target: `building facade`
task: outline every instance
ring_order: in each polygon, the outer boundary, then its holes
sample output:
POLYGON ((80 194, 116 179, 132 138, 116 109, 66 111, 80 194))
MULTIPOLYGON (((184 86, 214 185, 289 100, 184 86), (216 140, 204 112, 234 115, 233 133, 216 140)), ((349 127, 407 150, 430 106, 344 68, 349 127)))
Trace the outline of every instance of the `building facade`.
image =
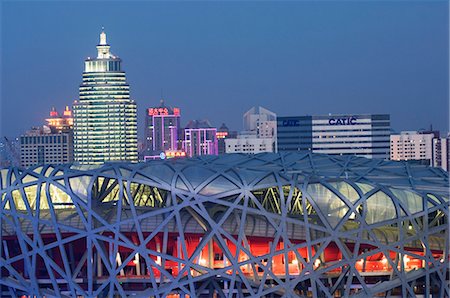
POLYGON ((67 105, 61 115, 53 107, 50 113, 50 117, 46 119, 47 124, 43 126, 33 128, 20 137, 20 161, 22 167, 28 167, 40 164, 61 164, 70 163, 74 161, 73 138, 73 121, 72 112, 67 105))
POLYGON ((218 150, 217 129, 211 126, 208 120, 194 120, 189 122, 184 130, 184 139, 182 143, 182 148, 186 155, 190 157, 196 156, 207 155, 218 155, 218 150))
POLYGON ((390 139, 391 143, 391 150, 390 154, 391 160, 401 160, 418 162, 435 167, 440 167, 447 171, 449 168, 449 149, 448 145, 449 137, 440 137, 440 133, 437 131, 404 131, 399 134, 393 134, 390 139))
POLYGON ((279 152, 306 152, 312 150, 312 116, 293 116, 291 117, 277 117, 277 144, 279 152))
POLYGON ((448 172, 450 168, 450 134, 446 134, 448 135, 445 137, 434 138, 433 141, 433 158, 432 165, 435 167, 440 167, 446 171, 448 172))
POLYGON ((388 159, 390 146, 390 116, 386 114, 376 115, 355 115, 348 114, 344 115, 325 115, 315 116, 281 117, 277 117, 278 151, 311 151, 315 153, 321 153, 333 155, 355 155, 370 158, 375 158, 388 159))
POLYGON ((28 131, 24 135, 20 136, 20 149, 21 167, 28 167, 36 165, 51 164, 64 164, 73 162, 73 138, 71 132, 53 132, 47 125, 42 127, 36 127, 28 131))
POLYGON ((224 122, 217 130, 216 136, 218 141, 218 154, 225 154, 226 152, 226 140, 229 139, 233 139, 237 137, 237 131, 230 131, 228 127, 227 127, 224 122))
POLYGON ((150 155, 153 155, 170 150, 170 151, 177 150, 181 147, 180 128, 181 130, 180 121, 180 108, 172 108, 165 105, 163 100, 161 100, 160 106, 147 109, 146 118, 146 140, 147 150, 150 155))
POLYGON ((398 134, 394 134, 390 136, 391 149, 390 150, 390 159, 399 161, 400 160, 414 160, 418 161, 421 160, 425 162, 429 165, 433 164, 432 163, 433 157, 433 139, 435 138, 434 134, 430 133, 420 133, 416 131, 405 131, 398 134))
POLYGON ((248 131, 256 133, 256 137, 261 138, 272 138, 276 139, 277 131, 277 115, 274 113, 264 108, 259 106, 260 107, 253 107, 249 110, 243 115, 243 130, 248 132, 248 131))
POLYGON ((106 34, 103 30, 100 35, 100 42, 97 48, 98 53, 96 58, 88 57, 85 61, 85 68, 82 83, 79 88, 79 100, 75 101, 74 106, 74 147, 75 161, 81 164, 99 164, 112 161, 126 161, 137 162, 138 158, 137 139, 137 113, 135 101, 131 100, 129 86, 126 81, 125 73, 121 68, 121 59, 110 52, 110 48, 106 40, 106 34))
POLYGON ((264 152, 277 152, 277 127, 276 114, 262 107, 253 107, 243 115, 243 130, 234 138, 229 138, 225 140, 225 149, 226 153, 247 153, 252 154, 264 152))
POLYGON ((257 137, 256 133, 246 133, 242 132, 235 138, 229 138, 225 140, 226 153, 240 153, 255 154, 265 152, 275 152, 274 143, 273 138, 265 138, 257 137))

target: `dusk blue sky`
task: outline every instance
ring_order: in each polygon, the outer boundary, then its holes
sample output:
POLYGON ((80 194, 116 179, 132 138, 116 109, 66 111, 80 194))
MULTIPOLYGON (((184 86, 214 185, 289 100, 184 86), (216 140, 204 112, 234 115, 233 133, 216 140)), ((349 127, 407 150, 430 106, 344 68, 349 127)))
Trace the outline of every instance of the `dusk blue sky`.
POLYGON ((42 125, 52 105, 61 110, 77 98, 85 57, 96 55, 96 47, 101 27, 105 27, 112 52, 122 58, 133 98, 137 101, 142 136, 145 108, 159 104, 162 89, 167 105, 181 107, 183 125, 192 119, 208 119, 216 126, 226 123, 230 129, 242 130, 242 113, 259 104, 281 116, 350 113, 389 113, 394 131, 428 128, 430 124, 442 131, 448 131, 449 97, 448 89, 449 75, 448 5, 446 1, 375 1, 203 2, 159 2, 99 1, 48 2, 2 1, 1 64, 1 135, 16 136, 33 126, 42 125))

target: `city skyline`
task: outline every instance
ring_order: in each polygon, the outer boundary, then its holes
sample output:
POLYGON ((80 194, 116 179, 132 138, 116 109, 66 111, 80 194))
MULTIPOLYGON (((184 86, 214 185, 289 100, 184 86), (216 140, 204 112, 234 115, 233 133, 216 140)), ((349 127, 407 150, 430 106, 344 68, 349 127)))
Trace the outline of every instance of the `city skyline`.
POLYGON ((0 2, 1 25, 0 176, 0 297, 315 297, 450 297, 449 181, 450 157, 449 107, 449 1, 229 1, 4 1, 0 2))
POLYGON ((84 58, 95 55, 91 48, 104 25, 116 52, 123 58, 131 89, 131 98, 136 100, 138 107, 139 137, 143 136, 145 109, 157 105, 162 96, 170 106, 179 106, 183 113, 182 126, 192 119, 209 119, 216 128, 225 123, 232 130, 242 130, 242 114, 253 106, 263 106, 281 116, 354 113, 390 113, 394 131, 435 128, 444 132, 448 130, 448 12, 446 2, 422 3, 337 3, 319 4, 306 2, 292 3, 142 3, 129 6, 113 2, 105 6, 98 2, 86 3, 21 2, 17 3, 7 2, 2 4, 3 35, 2 68, 1 135, 18 136, 31 127, 43 123, 49 108, 54 106, 60 109, 78 98, 77 92, 84 58), (127 24, 113 18, 118 11, 135 18, 127 18, 127 24), (33 14, 40 11, 46 16, 37 20, 33 14), (77 19, 83 12, 86 21, 80 23, 77 19), (32 52, 26 45, 33 42, 32 52), (25 78, 27 88, 23 88, 25 78))

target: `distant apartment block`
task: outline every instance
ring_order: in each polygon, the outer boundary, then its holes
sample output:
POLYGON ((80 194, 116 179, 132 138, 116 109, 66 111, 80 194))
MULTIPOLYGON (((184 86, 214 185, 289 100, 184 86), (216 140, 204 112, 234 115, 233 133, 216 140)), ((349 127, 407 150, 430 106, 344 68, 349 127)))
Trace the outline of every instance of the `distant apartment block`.
POLYGON ((229 139, 235 139, 237 136, 237 131, 230 131, 228 127, 223 123, 217 130, 216 136, 218 141, 218 154, 225 154, 226 152, 226 140, 229 139))
POLYGON ((262 107, 253 107, 243 115, 243 126, 244 130, 235 138, 229 138, 225 140, 226 153, 245 153, 254 154, 264 152, 276 152, 277 148, 276 144, 277 138, 277 118, 276 114, 262 107))
POLYGON ((189 122, 184 130, 184 139, 182 143, 182 148, 186 155, 190 157, 196 156, 207 155, 218 155, 217 128, 212 127, 210 123, 206 120, 194 120, 189 122))
POLYGON ((24 167, 28 167, 40 164, 61 164, 73 162, 73 139, 71 133, 52 133, 48 127, 44 126, 45 127, 37 127, 32 129, 20 137, 21 165, 24 167))
POLYGON ((274 152, 274 143, 272 138, 260 138, 256 137, 256 134, 252 133, 245 134, 241 133, 236 138, 232 139, 225 139, 226 147, 226 153, 242 153, 255 154, 265 152, 274 152))
POLYGON ((434 138, 433 141, 433 158, 432 165, 435 167, 440 167, 446 171, 449 171, 450 167, 450 134, 446 134, 448 135, 445 137, 434 138))
POLYGON ((50 113, 50 117, 46 119, 47 125, 33 128, 20 137, 20 157, 22 167, 27 167, 40 164, 61 164, 73 162, 73 122, 72 113, 67 106, 61 115, 53 108, 50 113))
POLYGON ((404 131, 399 134, 393 134, 390 138, 390 156, 391 160, 415 161, 435 167, 440 167, 447 171, 449 167, 449 149, 448 144, 449 136, 441 138, 439 132, 435 131, 404 131))
POLYGON ((277 115, 274 113, 262 107, 253 107, 243 115, 244 131, 248 131, 255 132, 258 138, 276 138, 277 128, 277 115))

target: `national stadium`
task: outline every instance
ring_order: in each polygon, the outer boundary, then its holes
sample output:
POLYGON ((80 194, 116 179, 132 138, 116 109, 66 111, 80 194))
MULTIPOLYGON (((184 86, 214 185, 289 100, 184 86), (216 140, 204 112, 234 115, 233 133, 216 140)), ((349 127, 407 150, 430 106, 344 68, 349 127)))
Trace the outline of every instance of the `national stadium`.
POLYGON ((112 163, 99 166, 55 165, 1 169, 0 262, 1 297, 345 297, 395 296, 400 297, 449 297, 449 205, 448 174, 442 170, 421 165, 351 156, 336 156, 307 153, 265 153, 254 155, 234 154, 154 161, 146 163, 112 163))

